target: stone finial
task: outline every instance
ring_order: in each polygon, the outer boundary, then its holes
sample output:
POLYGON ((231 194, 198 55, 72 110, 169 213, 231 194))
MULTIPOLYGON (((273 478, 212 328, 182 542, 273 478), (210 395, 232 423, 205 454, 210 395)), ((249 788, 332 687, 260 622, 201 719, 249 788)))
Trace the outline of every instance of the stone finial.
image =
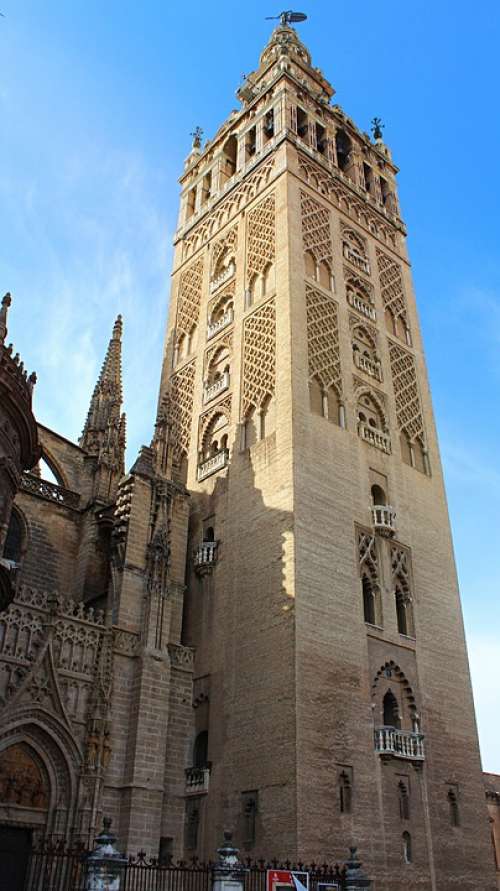
POLYGON ((370 889, 373 885, 362 869, 362 865, 357 854, 357 846, 351 846, 349 859, 346 862, 345 885, 346 891, 362 891, 362 889, 370 889))
POLYGON ((7 292, 2 299, 1 303, 0 314, 0 344, 3 345, 7 334, 7 318, 8 308, 10 307, 12 300, 10 292, 7 292))

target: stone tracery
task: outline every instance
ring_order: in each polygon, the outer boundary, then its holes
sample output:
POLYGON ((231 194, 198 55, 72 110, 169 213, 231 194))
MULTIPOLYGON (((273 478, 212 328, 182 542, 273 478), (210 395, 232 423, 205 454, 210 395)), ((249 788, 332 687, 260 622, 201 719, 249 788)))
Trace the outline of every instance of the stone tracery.
POLYGON ((260 408, 264 405, 266 399, 273 396, 275 391, 276 339, 276 314, 274 300, 270 300, 245 319, 243 337, 243 388, 242 411, 244 417, 251 407, 260 408))

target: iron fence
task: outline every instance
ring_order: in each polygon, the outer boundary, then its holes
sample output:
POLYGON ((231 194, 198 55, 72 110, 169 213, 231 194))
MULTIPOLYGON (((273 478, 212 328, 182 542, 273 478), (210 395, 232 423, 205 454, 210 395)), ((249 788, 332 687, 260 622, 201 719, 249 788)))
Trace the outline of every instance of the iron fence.
MULTIPOLYGON (((141 851, 136 857, 129 857, 121 884, 121 891, 211 891, 213 863, 202 863, 196 860, 160 864, 156 858, 151 858, 141 851)), ((85 891, 86 879, 85 856, 90 852, 83 846, 68 848, 60 844, 46 843, 32 850, 27 867, 24 891, 85 891)), ((242 861, 245 868, 244 891, 267 891, 267 878, 268 870, 288 872, 307 873, 309 891, 325 891, 319 886, 325 885, 345 891, 345 867, 312 864, 260 860, 254 861, 249 859, 242 861)))

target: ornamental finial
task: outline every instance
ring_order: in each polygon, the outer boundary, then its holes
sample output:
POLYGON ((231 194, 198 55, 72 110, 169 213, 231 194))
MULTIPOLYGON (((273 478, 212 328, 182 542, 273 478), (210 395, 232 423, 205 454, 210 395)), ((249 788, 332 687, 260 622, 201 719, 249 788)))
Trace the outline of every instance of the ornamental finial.
POLYGON ((383 140, 383 132, 384 126, 380 117, 374 117, 371 122, 371 128, 373 136, 375 140, 383 140))
POLYGON ((190 134, 192 138, 192 149, 201 149, 201 141, 203 134, 203 130, 200 126, 196 126, 193 132, 190 134))

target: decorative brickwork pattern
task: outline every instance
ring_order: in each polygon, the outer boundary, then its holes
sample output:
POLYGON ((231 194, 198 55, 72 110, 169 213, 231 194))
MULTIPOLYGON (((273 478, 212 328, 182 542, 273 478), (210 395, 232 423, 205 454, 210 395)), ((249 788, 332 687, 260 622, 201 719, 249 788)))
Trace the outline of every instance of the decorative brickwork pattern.
POLYGON ((245 320, 243 338, 243 415, 245 416, 252 406, 256 408, 261 407, 267 398, 274 395, 275 387, 276 315, 274 299, 261 307, 245 320))
POLYGON ((217 265, 221 256, 227 253, 230 254, 234 254, 237 247, 237 241, 238 227, 234 225, 227 233, 215 242, 212 248, 210 276, 212 280, 217 271, 217 265))
POLYGON ((381 291, 384 308, 391 311, 395 319, 400 318, 404 321, 405 328, 409 328, 407 316, 402 274, 400 265, 377 247, 376 253, 381 291))
POLYGON ((276 159, 272 155, 250 176, 233 191, 219 206, 217 210, 205 217, 186 237, 183 242, 183 259, 186 259, 202 246, 208 242, 212 236, 216 233, 237 213, 249 202, 261 192, 270 181, 276 159))
POLYGON ((358 554, 360 574, 361 579, 366 573, 374 585, 379 583, 379 568, 375 534, 362 530, 358 530, 358 554))
POLYGON ((170 378, 168 392, 163 407, 171 429, 174 454, 177 460, 189 452, 192 413, 193 409, 193 396, 195 372, 195 362, 191 362, 170 378))
POLYGON ((177 305, 177 314, 176 327, 177 337, 181 334, 189 334, 193 326, 198 324, 200 302, 201 300, 203 281, 203 258, 199 258, 186 270, 181 274, 179 286, 177 305))
POLYGON ((255 274, 263 273, 269 265, 273 263, 275 258, 275 198, 274 193, 268 196, 249 212, 248 217, 247 230, 248 236, 247 273, 249 279, 255 274))
POLYGON ((418 389, 414 356, 393 341, 389 339, 389 353, 396 404, 396 414, 399 428, 406 433, 411 441, 419 437, 424 443, 425 435, 421 404, 418 389))
MULTIPOLYGON (((300 173, 310 187, 316 189, 324 196, 334 203, 337 208, 345 213, 354 221, 364 226, 375 236, 392 247, 396 247, 398 243, 398 236, 396 228, 370 208, 352 193, 350 189, 343 185, 337 177, 323 170, 299 153, 298 157, 300 173)), ((399 223, 397 228, 402 228, 399 223)))
POLYGON ((332 247, 330 223, 330 214, 327 208, 306 193, 301 191, 301 204, 302 230, 304 250, 311 253, 317 264, 326 261, 331 269, 332 265, 332 247))
POLYGON ((393 544, 390 551, 391 559, 391 563, 392 579, 394 586, 398 583, 403 587, 405 593, 411 595, 411 570, 410 555, 408 551, 400 546, 393 544))
POLYGON ((315 377, 319 379, 324 389, 334 386, 339 396, 343 393, 339 345, 338 311, 336 302, 308 284, 306 284, 307 341, 308 345, 308 359, 309 379, 315 377))

